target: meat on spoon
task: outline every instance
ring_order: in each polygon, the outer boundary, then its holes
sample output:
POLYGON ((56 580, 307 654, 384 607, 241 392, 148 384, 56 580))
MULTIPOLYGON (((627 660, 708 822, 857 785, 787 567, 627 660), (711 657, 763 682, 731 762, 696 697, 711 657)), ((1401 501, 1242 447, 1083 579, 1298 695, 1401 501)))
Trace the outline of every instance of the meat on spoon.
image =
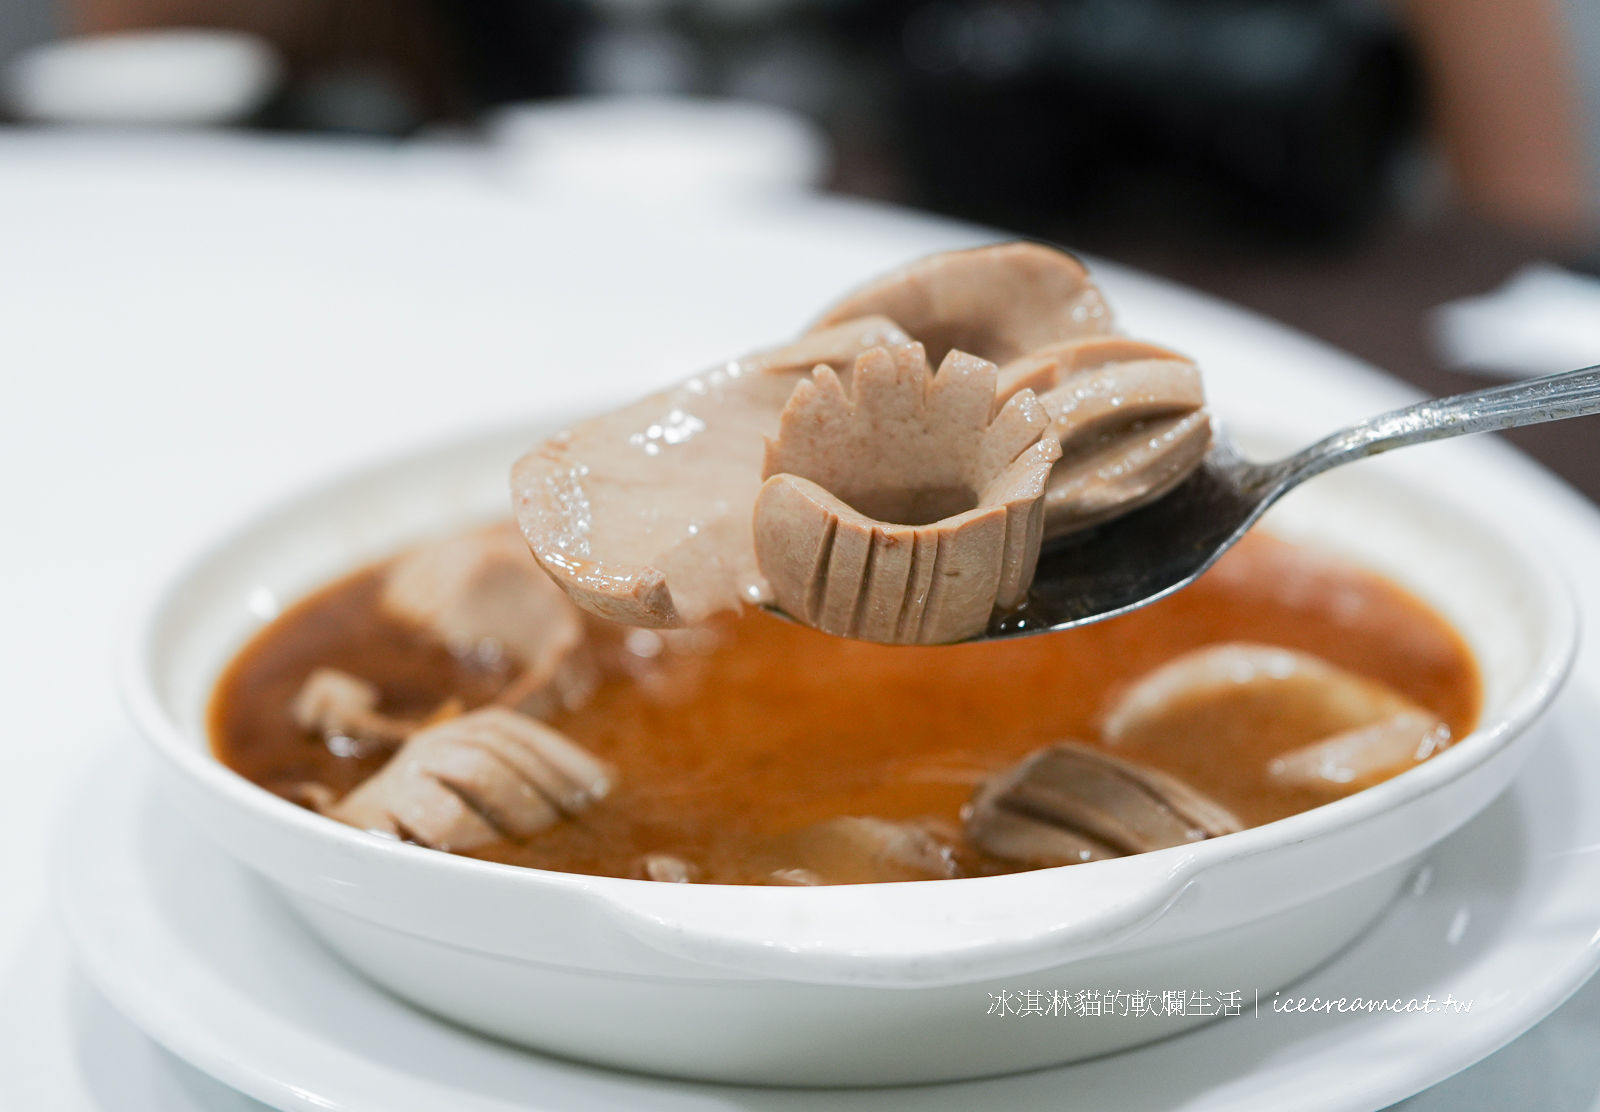
POLYGON ((1016 243, 933 256, 870 283, 829 309, 810 333, 790 345, 728 363, 605 416, 581 423, 536 447, 513 468, 513 498, 519 522, 539 563, 581 607, 616 622, 657 628, 692 624, 715 612, 779 601, 792 616, 848 636, 921 643, 969 638, 1024 596, 1041 538, 1096 522, 1165 493, 1196 463, 1209 434, 1194 365, 1167 351, 1106 336, 1111 321, 1103 300, 1076 258, 1040 245, 1016 243), (870 411, 864 422, 852 403, 807 409, 814 442, 842 446, 836 455, 797 452, 799 416, 784 424, 785 408, 813 388, 812 372, 826 370, 839 397, 856 393, 855 370, 862 359, 881 367, 913 341, 941 367, 1008 364, 990 383, 980 420, 1008 427, 1026 410, 1026 436, 1002 462, 973 470, 961 436, 928 439, 933 425, 906 436, 874 434, 877 416, 906 431, 916 423, 870 411), (913 538, 873 533, 874 523, 920 527, 976 508, 1004 504, 1004 544, 981 543, 982 556, 948 554, 940 547, 974 531, 944 530, 923 559, 913 538), (1029 452, 1029 476, 1049 457, 1072 461, 1049 475, 1056 509, 1039 522, 1034 477, 988 491, 1008 465, 1029 452), (780 477, 783 511, 753 522, 763 483, 780 477), (939 561, 961 605, 927 607, 939 561), (1040 410, 1023 378, 1050 387, 1055 405, 1040 410), (804 486, 825 469, 837 478, 819 484, 832 501, 804 486), (916 503, 942 489, 940 513, 916 503), (851 439, 872 443, 868 452, 842 448, 851 439), (860 474, 838 477, 840 463, 860 474), (833 571, 820 571, 825 548, 833 571), (880 558, 872 578, 864 561, 880 558))

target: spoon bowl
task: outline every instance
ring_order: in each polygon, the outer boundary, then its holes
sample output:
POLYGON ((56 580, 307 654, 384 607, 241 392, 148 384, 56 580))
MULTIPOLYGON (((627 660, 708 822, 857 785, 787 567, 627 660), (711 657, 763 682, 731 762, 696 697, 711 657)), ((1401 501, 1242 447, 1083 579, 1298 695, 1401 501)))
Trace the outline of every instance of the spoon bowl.
POLYGON ((1400 447, 1466 434, 1499 430, 1600 412, 1600 368, 1596 366, 1430 401, 1380 415, 1335 433, 1292 456, 1266 464, 1246 461, 1221 423, 1214 422, 1212 447, 1194 472, 1171 492, 1143 508, 1053 542, 1043 551, 1024 606, 997 619, 979 641, 1050 632, 1101 621, 1153 603, 1194 581, 1239 540, 1273 503, 1302 482, 1338 465, 1400 447))

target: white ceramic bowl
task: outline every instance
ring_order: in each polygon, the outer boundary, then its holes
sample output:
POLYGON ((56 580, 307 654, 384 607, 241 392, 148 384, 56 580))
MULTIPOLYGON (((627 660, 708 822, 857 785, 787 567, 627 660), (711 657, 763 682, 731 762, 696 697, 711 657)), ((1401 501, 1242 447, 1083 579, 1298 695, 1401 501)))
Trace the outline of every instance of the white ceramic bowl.
POLYGON ((220 670, 277 605, 415 539, 506 513, 506 467, 541 431, 523 428, 422 453, 344 478, 262 517, 194 561, 153 601, 125 650, 123 689, 173 798, 214 841, 269 879, 331 948, 379 983, 431 1011, 517 1043, 605 1064, 694 1078, 800 1085, 900 1083, 980 1076, 1070 1061, 1170 1035, 1205 1018, 1128 1016, 1008 1024, 988 1013, 1001 990, 1241 991, 1245 1002, 1296 979, 1354 938, 1392 899, 1415 859, 1505 788, 1529 752, 1537 719, 1565 677, 1575 646, 1574 604, 1558 573, 1504 530, 1387 476, 1378 460, 1323 477, 1292 495, 1269 519, 1275 532, 1337 550, 1394 578, 1435 606, 1470 642, 1484 675, 1485 705, 1479 730, 1440 756, 1389 782, 1322 808, 1217 840, 1111 861, 990 878, 818 888, 676 885, 545 872, 484 863, 383 840, 319 817, 254 786, 213 759, 205 733, 205 705, 220 670))

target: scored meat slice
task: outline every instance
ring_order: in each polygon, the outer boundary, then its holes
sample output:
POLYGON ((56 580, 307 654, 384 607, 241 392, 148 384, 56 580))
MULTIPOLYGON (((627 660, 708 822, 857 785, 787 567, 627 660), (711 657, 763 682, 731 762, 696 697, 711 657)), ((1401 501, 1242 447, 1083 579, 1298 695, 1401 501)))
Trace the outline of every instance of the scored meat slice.
POLYGON ((581 812, 610 791, 615 777, 610 768, 568 738, 533 719, 502 707, 487 707, 422 730, 411 736, 383 767, 324 812, 331 817, 359 828, 408 839, 440 850, 463 851, 503 839, 522 840, 561 820, 581 812))
POLYGON ((1043 485, 1059 448, 1041 438, 1049 418, 1028 390, 1019 391, 995 413, 995 366, 959 351, 949 352, 936 375, 928 367, 920 343, 866 352, 856 363, 852 396, 827 367, 796 387, 782 414, 779 436, 768 444, 762 488, 753 515, 757 559, 779 607, 798 620, 838 635, 888 643, 940 643, 981 634, 995 611, 1013 608, 1024 598, 1038 560, 1043 485))
POLYGON ((1082 743, 1062 742, 1032 753, 1016 766, 981 785, 965 815, 967 840, 986 854, 1039 866, 1065 865, 1183 845, 1243 829, 1241 822, 1227 809, 1176 778, 1161 771, 1125 761, 1082 743))

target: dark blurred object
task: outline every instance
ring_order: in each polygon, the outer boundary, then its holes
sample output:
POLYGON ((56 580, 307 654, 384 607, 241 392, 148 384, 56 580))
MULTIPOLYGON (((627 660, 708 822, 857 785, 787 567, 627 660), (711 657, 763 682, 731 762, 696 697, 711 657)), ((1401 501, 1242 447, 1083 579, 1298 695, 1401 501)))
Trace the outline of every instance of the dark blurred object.
POLYGON ((436 20, 452 33, 461 88, 474 109, 481 110, 502 104, 568 94, 575 87, 575 57, 581 43, 599 20, 592 8, 575 0, 431 0, 436 20))
POLYGON ((94 35, 153 28, 213 28, 248 32, 272 44, 287 66, 287 80, 282 97, 269 106, 257 122, 279 128, 401 135, 428 121, 468 118, 469 104, 461 89, 456 38, 427 0, 253 0, 247 4, 222 0, 72 0, 64 5, 72 33, 94 35))
POLYGON ((1382 8, 1337 0, 921 0, 897 24, 905 154, 925 203, 957 214, 1030 228, 1058 227, 1063 214, 1111 207, 1130 189, 1163 194, 1171 204, 1193 207, 1190 218, 1216 219, 1296 237, 1335 238, 1357 229, 1380 208, 1389 190, 1393 160, 1418 120, 1418 70, 1399 28, 1382 8))
MULTIPOLYGON (((53 40, 60 34, 58 5, 50 0, 6 0, 0 16, 0 69, 7 67, 16 57, 28 50, 53 40)), ((0 120, 6 119, 5 109, 0 106, 0 120)))

